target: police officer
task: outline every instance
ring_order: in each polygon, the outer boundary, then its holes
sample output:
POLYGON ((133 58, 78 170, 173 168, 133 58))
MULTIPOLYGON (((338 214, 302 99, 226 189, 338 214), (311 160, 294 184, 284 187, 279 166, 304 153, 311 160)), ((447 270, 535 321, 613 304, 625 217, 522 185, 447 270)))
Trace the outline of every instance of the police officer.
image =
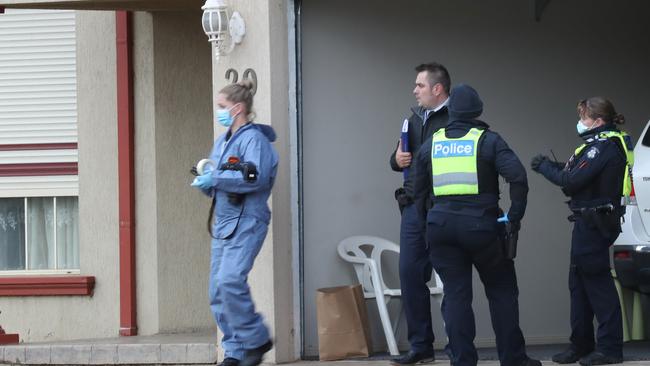
POLYGON ((271 144, 277 136, 270 126, 255 124, 249 119, 253 106, 252 81, 246 80, 240 83, 227 85, 217 95, 216 122, 229 129, 215 141, 210 157, 216 164, 216 169, 197 176, 192 185, 213 198, 215 203, 214 215, 216 219, 212 227, 214 235, 212 242, 209 287, 210 306, 216 322, 223 334, 222 344, 226 356, 220 366, 255 366, 262 362, 263 355, 273 347, 269 331, 261 314, 256 312, 247 281, 247 277, 264 242, 271 216, 267 203, 277 173, 278 155, 271 144))
POLYGON ((426 238, 430 247, 432 264, 444 283, 445 306, 443 312, 449 343, 450 363, 455 366, 475 366, 479 357, 474 345, 475 325, 472 307, 472 266, 476 266, 488 298, 499 358, 502 366, 540 366, 540 362, 529 358, 526 353, 524 339, 519 326, 518 290, 513 260, 505 258, 498 232, 499 174, 510 184, 511 207, 501 220, 509 219, 515 229, 524 215, 528 190, 526 172, 516 155, 498 134, 490 130, 487 124, 476 119, 482 114, 483 104, 477 92, 469 85, 459 85, 452 90, 448 106, 450 123, 443 129, 439 130, 423 144, 417 156, 414 183, 418 208, 422 213, 428 208, 421 205, 423 196, 431 198, 426 220, 427 224, 426 238))
MULTIPOLYGON (((433 345, 434 339, 432 324, 429 289, 426 283, 431 279, 432 269, 425 240, 425 227, 424 218, 418 216, 413 201, 413 189, 410 175, 405 175, 404 188, 397 190, 396 195, 402 214, 400 232, 400 259, 399 264, 402 298, 408 329, 408 338, 411 348, 407 354, 392 360, 393 364, 402 365, 435 361, 433 345)), ((409 149, 405 152, 400 140, 396 150, 390 155, 390 165, 394 171, 402 171, 406 168, 411 168, 412 152, 417 152, 423 141, 431 137, 433 132, 445 126, 448 120, 447 104, 451 80, 448 71, 443 65, 433 62, 415 67, 417 74, 413 93, 419 106, 412 108, 412 114, 408 120, 408 135, 409 149)))
POLYGON ((570 197, 569 206, 573 213, 568 219, 574 222, 572 235, 569 286, 571 297, 571 345, 567 350, 554 356, 553 361, 562 364, 578 362, 582 365, 598 365, 622 362, 622 318, 618 296, 610 270, 609 249, 620 233, 620 217, 625 213, 620 198, 629 196, 631 189, 631 168, 633 161, 632 143, 628 135, 616 128, 616 124, 624 124, 624 117, 616 112, 611 102, 600 97, 579 101, 577 108, 580 119, 577 125, 577 132, 584 142, 566 164, 554 162, 541 155, 536 156, 531 163, 532 168, 551 182, 561 187, 564 194, 570 197), (597 341, 594 340, 593 319, 595 315, 598 322, 597 341))

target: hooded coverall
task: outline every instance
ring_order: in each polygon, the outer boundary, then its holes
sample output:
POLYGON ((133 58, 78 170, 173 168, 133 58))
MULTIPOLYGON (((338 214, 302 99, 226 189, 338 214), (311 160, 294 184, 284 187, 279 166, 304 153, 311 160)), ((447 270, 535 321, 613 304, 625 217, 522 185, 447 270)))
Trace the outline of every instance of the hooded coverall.
POLYGON ((245 350, 257 348, 270 340, 269 332, 263 321, 262 315, 256 312, 247 281, 248 275, 265 239, 271 215, 267 203, 277 172, 278 156, 271 144, 275 139, 275 133, 270 126, 249 123, 239 128, 233 135, 230 131, 220 136, 215 142, 210 157, 216 164, 216 168, 212 171, 213 185, 211 189, 202 191, 215 199, 213 234, 209 283, 209 294, 210 306, 217 324, 223 333, 222 344, 226 358, 243 359, 245 350), (256 166, 258 174, 255 181, 245 181, 241 171, 219 169, 230 158, 237 158, 240 162, 252 163, 256 166), (240 194, 240 202, 232 199, 233 194, 240 194))

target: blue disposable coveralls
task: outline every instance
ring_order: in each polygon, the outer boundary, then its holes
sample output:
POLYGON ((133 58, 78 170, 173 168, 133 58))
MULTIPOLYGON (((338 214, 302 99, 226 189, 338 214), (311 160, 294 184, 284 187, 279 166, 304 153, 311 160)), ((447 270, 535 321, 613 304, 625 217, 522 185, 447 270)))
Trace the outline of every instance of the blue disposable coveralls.
POLYGON ((210 157, 218 167, 212 172, 213 188, 203 192, 216 198, 214 216, 213 233, 215 237, 212 241, 209 286, 209 295, 211 310, 219 327, 223 333, 222 344, 226 357, 242 360, 245 350, 257 348, 270 340, 269 332, 263 321, 262 315, 256 312, 247 281, 247 277, 260 250, 266 235, 271 215, 267 202, 276 176, 278 161, 278 156, 271 144, 276 136, 271 126, 248 123, 231 135, 230 131, 220 136, 214 144, 210 157), (258 175, 257 180, 252 182, 244 181, 241 171, 223 170, 218 169, 231 157, 236 157, 242 162, 251 162, 257 167, 258 175), (239 205, 228 200, 228 193, 239 193, 245 196, 239 205))

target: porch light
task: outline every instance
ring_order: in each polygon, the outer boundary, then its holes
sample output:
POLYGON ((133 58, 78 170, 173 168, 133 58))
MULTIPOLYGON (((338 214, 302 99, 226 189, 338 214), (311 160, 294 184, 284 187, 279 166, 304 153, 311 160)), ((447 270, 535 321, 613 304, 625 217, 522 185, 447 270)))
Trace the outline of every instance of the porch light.
POLYGON ((220 56, 228 55, 234 49, 235 45, 240 44, 245 34, 245 23, 239 12, 234 11, 231 16, 225 0, 207 0, 202 8, 204 10, 202 18, 203 29, 207 36, 209 41, 215 44, 215 55, 218 61, 220 56))

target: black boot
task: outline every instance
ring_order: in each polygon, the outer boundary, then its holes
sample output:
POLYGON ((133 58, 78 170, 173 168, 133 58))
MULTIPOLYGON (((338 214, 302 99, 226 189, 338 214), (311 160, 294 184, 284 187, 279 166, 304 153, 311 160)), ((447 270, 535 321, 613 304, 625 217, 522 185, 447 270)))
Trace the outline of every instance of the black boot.
POLYGON ((263 359, 263 355, 267 352, 272 349, 274 343, 270 340, 262 345, 254 349, 249 349, 245 351, 243 359, 240 361, 238 366, 256 366, 260 364, 263 359))
POLYGON ((239 366, 239 360, 234 358, 228 357, 224 359, 218 366, 239 366))
POLYGON ((624 358, 620 357, 615 357, 604 355, 602 352, 595 351, 579 359, 580 365, 585 366, 601 365, 622 363, 624 358))
POLYGON ((525 361, 520 364, 520 366, 542 366, 542 365, 541 361, 529 358, 528 357, 525 361))
POLYGON ((418 363, 422 364, 427 363, 431 363, 435 361, 435 354, 433 350, 426 352, 417 352, 410 350, 406 355, 395 358, 391 360, 391 364, 399 366, 412 365, 418 363))
POLYGON ((559 364, 564 364, 577 363, 580 358, 585 356, 589 354, 589 352, 584 353, 580 353, 576 351, 572 348, 568 348, 568 349, 560 353, 556 354, 552 356, 552 361, 559 364))

